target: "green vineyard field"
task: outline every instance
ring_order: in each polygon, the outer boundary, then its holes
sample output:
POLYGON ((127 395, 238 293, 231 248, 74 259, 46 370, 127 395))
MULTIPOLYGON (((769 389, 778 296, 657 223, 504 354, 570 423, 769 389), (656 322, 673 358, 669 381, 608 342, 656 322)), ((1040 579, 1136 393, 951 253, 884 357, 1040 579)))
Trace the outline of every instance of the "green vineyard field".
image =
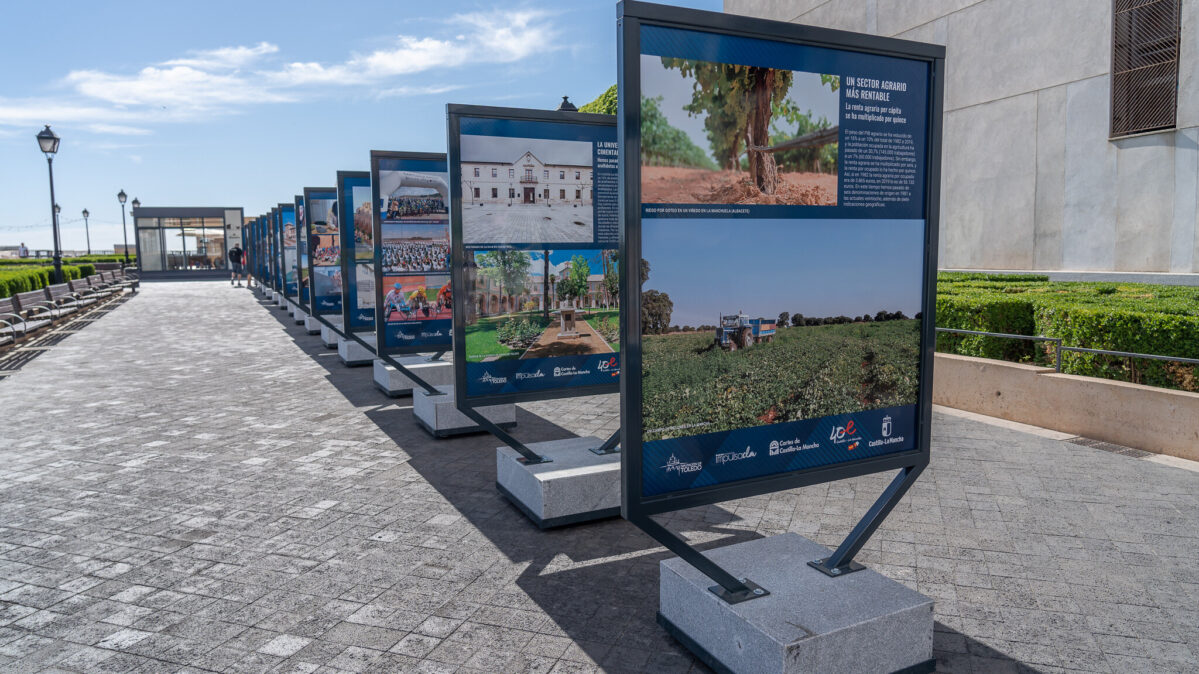
POLYGON ((746 351, 726 352, 714 346, 711 333, 656 335, 643 336, 643 387, 644 441, 732 429, 915 403, 917 399, 919 320, 899 320, 885 322, 782 328, 772 343, 756 345, 746 351))

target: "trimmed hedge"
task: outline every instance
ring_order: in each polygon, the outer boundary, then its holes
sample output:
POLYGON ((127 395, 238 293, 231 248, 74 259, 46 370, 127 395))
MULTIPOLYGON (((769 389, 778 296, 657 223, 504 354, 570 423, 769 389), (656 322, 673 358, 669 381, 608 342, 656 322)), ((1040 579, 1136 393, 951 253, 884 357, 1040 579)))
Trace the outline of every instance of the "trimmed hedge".
MULTIPOLYGON (((937 327, 1062 338, 1063 345, 1199 359, 1199 287, 1079 282, 1048 282, 1025 276, 1010 281, 984 274, 940 274, 937 301, 937 327)), ((1169 362, 1066 352, 1063 356, 1063 372, 1199 392, 1195 366, 1169 362)), ((1046 365, 1054 364, 1055 355, 1052 343, 942 334, 937 339, 938 351, 1046 365)))
MULTIPOLYGON (((39 289, 52 285, 54 270, 53 266, 28 268, 24 267, 17 269, 0 269, 0 298, 9 297, 15 294, 39 289)), ((96 273, 94 265, 89 263, 80 265, 62 265, 64 276, 69 280, 76 280, 96 273)))
MULTIPOLYGON (((63 264, 76 265, 86 263, 92 264, 101 263, 124 263, 124 255, 94 255, 69 258, 63 258, 63 264)), ((2 258, 0 262, 0 267, 23 266, 43 266, 52 265, 52 259, 48 258, 2 258)), ((136 256, 131 254, 129 259, 131 264, 136 263, 136 256)))

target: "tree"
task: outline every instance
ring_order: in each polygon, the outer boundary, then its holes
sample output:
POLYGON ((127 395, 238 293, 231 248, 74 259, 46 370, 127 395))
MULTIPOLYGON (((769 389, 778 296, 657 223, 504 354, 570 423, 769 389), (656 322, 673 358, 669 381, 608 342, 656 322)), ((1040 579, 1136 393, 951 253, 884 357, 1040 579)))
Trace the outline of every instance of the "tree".
POLYGON ((661 334, 668 329, 673 308, 673 304, 667 294, 656 290, 643 291, 641 314, 643 334, 661 334))
POLYGON ((785 327, 789 324, 789 320, 790 316, 789 312, 783 311, 778 315, 777 324, 781 327, 785 327))
POLYGON ((659 108, 660 97, 655 98, 641 97, 641 161, 643 165, 662 166, 677 166, 710 169, 716 169, 715 165, 700 147, 696 146, 686 133, 670 124, 659 108))
POLYGON ((742 65, 718 63, 687 59, 662 57, 662 64, 669 69, 678 69, 684 77, 692 77, 694 81, 691 103, 684 107, 691 115, 702 116, 713 153, 726 169, 737 169, 740 164, 740 146, 743 140, 748 156, 750 178, 763 194, 774 194, 780 180, 773 155, 754 149, 771 145, 770 126, 773 109, 784 101, 792 82, 792 71, 742 65))
POLYGON ((577 255, 572 258, 567 276, 559 281, 559 292, 565 295, 565 297, 573 300, 577 307, 579 303, 578 300, 587 296, 589 291, 589 285, 588 278, 590 274, 590 267, 585 257, 577 255))
POLYGON ((542 311, 543 319, 548 321, 549 317, 549 301, 550 297, 549 290, 550 279, 549 268, 549 260, 550 250, 543 250, 543 275, 542 273, 543 283, 542 296, 543 300, 542 304, 543 306, 542 311))
POLYGON ((499 286, 502 295, 519 295, 525 291, 525 286, 531 261, 527 252, 511 250, 496 250, 477 255, 476 260, 479 269, 478 273, 499 286))
POLYGON ((613 84, 604 92, 595 99, 579 107, 579 112, 614 115, 617 114, 618 107, 618 89, 617 84, 613 84))
POLYGON ((791 316, 791 326, 798 327, 806 325, 804 315, 800 313, 796 313, 791 316))

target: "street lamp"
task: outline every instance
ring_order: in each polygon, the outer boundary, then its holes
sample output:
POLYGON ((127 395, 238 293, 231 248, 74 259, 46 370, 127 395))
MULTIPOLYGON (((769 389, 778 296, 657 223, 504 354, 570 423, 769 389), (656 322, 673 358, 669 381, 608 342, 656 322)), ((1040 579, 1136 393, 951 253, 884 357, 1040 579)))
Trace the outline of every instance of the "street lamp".
POLYGON ((58 220, 57 216, 58 210, 54 194, 52 163, 53 157, 59 149, 60 139, 46 124, 43 130, 36 135, 40 149, 46 157, 48 164, 50 191, 50 198, 52 206, 52 223, 54 246, 54 254, 53 261, 55 272, 55 283, 63 283, 63 278, 61 260, 61 249, 58 220))
POLYGON ((127 196, 123 189, 119 191, 117 196, 118 200, 121 205, 124 247, 125 265, 129 266, 128 244, 126 222, 124 205, 126 202, 127 196))
POLYGON ((85 233, 87 244, 87 253, 90 257, 91 254, 90 241, 90 231, 88 227, 88 222, 89 212, 86 208, 82 210, 82 215, 85 221, 85 233))
MULTIPOLYGON (((135 197, 131 203, 132 208, 131 213, 132 215, 132 210, 135 210, 141 207, 141 202, 135 197)), ((128 262, 128 255, 127 240, 126 243, 126 259, 128 262)))

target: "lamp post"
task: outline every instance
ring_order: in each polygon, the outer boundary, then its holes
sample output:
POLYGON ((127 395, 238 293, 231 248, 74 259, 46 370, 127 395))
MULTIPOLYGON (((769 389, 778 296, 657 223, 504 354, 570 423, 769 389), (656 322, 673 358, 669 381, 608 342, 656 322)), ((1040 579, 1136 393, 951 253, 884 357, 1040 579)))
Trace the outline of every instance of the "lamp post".
MULTIPOLYGON (((131 203, 132 208, 130 214, 133 215, 132 211, 137 209, 141 207, 141 202, 135 197, 131 203)), ((128 261, 128 255, 127 238, 126 241, 126 252, 125 252, 127 263, 128 261)), ((136 232, 136 225, 135 230, 136 232)), ((140 267, 140 261, 139 264, 140 267)))
POLYGON ((127 196, 123 189, 119 191, 117 197, 120 205, 121 205, 124 248, 125 265, 128 266, 129 264, 128 243, 124 204, 126 204, 127 196))
POLYGON ((61 247, 57 214, 58 210, 54 194, 52 163, 53 157, 56 153, 60 143, 60 139, 50 128, 48 123, 43 130, 36 135, 41 150, 47 159, 48 165, 50 192, 50 198, 52 206, 52 223, 54 247, 54 254, 53 261, 55 272, 55 283, 63 283, 63 278, 61 260, 61 247))
POLYGON ((87 247, 87 253, 90 257, 91 253, 90 242, 90 232, 88 224, 89 211, 86 208, 82 210, 82 215, 85 221, 85 232, 87 247))

